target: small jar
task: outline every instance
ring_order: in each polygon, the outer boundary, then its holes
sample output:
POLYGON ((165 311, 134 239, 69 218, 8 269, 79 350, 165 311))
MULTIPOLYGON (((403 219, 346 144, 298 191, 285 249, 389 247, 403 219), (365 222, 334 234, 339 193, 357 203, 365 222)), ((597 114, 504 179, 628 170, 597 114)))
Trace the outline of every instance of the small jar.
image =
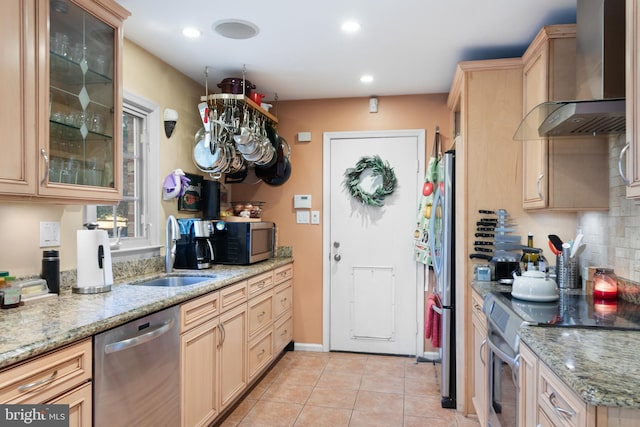
POLYGON ((617 285, 617 278, 612 269, 606 268, 598 268, 593 276, 594 286, 593 294, 595 299, 606 299, 604 300, 616 299, 618 294, 617 285))

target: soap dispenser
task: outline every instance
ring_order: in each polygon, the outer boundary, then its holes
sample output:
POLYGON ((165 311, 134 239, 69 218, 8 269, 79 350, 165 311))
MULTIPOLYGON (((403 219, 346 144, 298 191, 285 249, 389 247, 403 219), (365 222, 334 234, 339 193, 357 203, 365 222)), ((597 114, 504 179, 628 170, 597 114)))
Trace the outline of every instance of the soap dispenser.
POLYGON ((84 225, 86 229, 77 231, 77 284, 72 289, 73 293, 90 294, 110 291, 113 283, 112 264, 108 234, 105 230, 98 230, 98 223, 88 223, 84 225))

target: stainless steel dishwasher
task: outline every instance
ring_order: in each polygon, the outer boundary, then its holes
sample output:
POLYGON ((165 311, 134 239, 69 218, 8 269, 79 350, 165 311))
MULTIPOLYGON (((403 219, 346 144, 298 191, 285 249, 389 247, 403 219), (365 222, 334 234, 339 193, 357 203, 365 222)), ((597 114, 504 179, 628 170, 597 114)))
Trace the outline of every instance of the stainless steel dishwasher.
POLYGON ((179 307, 175 306, 123 325, 95 336, 94 341, 94 426, 180 426, 180 413, 179 356, 180 352, 179 329, 179 307))

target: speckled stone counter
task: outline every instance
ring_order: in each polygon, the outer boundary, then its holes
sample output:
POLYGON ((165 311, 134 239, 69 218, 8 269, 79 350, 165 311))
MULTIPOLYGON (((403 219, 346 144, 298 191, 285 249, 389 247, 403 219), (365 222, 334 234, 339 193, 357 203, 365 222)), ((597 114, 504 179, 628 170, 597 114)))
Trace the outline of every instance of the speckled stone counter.
MULTIPOLYGON (((532 349, 534 353, 586 403, 595 406, 619 407, 640 409, 640 331, 628 331, 565 327, 524 326, 520 331, 520 339, 532 349)), ((489 292, 495 290, 502 291, 511 289, 502 285, 485 282, 474 282, 471 287, 483 297, 489 292)))
POLYGON ((234 266, 218 265, 206 270, 173 270, 176 275, 201 275, 208 278, 204 282, 193 285, 177 287, 163 287, 141 286, 134 284, 143 280, 164 275, 159 273, 137 277, 133 280, 115 284, 110 292, 89 295, 73 294, 67 288, 58 296, 12 309, 0 310, 0 369, 89 336, 93 335, 164 308, 169 307, 294 261, 289 257, 279 257, 246 266, 234 266))

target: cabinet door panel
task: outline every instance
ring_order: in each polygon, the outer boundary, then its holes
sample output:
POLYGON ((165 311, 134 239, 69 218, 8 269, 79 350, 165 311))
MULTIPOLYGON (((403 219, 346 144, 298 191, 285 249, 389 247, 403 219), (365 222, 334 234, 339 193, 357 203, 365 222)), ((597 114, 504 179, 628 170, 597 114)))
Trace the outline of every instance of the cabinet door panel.
POLYGON ((0 158, 0 193, 9 194, 34 194, 36 189, 35 179, 36 151, 36 71, 36 37, 35 33, 36 13, 34 0, 5 0, 0 5, 0 44, 3 57, 3 65, 0 69, 0 92, 2 96, 0 103, 0 128, 3 132, 2 151, 0 158))
POLYGON ((248 382, 248 370, 247 359, 248 341, 247 308, 246 303, 221 315, 220 318, 220 323, 223 333, 223 340, 220 346, 220 381, 221 411, 230 404, 246 389, 248 382))
POLYGON ((206 426, 219 414, 218 395, 217 389, 219 364, 217 349, 219 342, 219 331, 217 321, 209 321, 181 335, 181 396, 182 426, 206 426))
POLYGON ((92 385, 90 382, 85 385, 77 388, 51 401, 52 404, 64 404, 69 405, 69 427, 92 427, 92 385))

